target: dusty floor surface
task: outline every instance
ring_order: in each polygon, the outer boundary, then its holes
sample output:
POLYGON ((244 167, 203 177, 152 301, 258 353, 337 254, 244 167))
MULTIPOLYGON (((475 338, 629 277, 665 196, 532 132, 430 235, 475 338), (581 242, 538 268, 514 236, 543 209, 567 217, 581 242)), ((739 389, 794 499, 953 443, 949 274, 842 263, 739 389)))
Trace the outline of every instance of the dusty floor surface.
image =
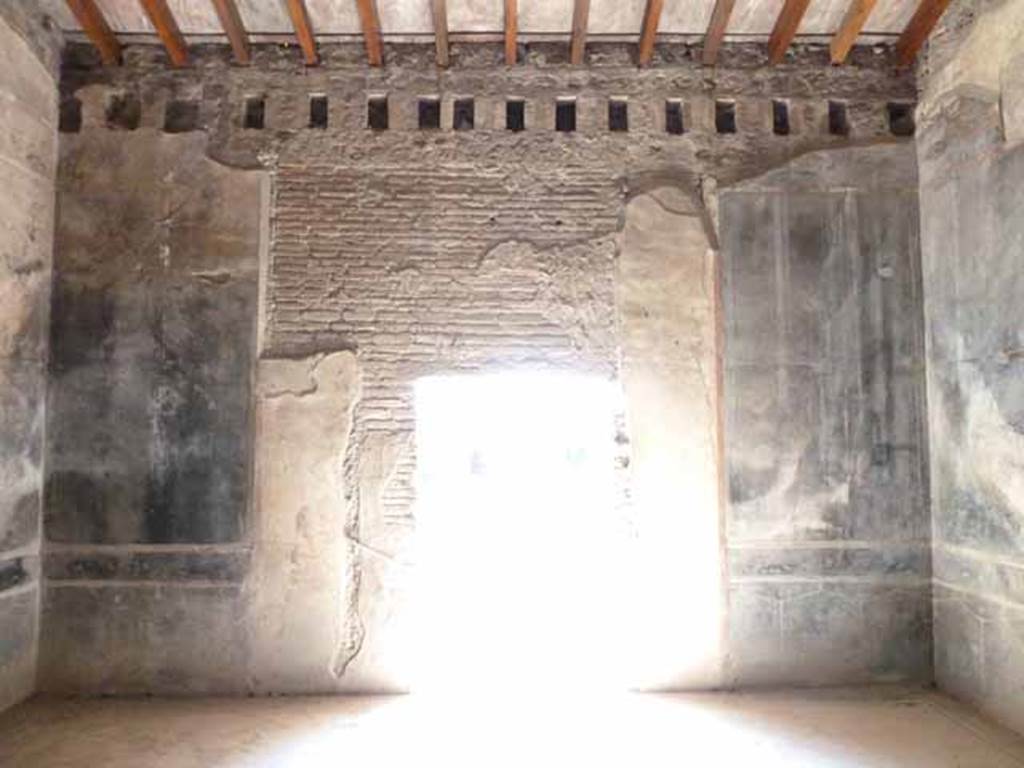
POLYGON ((665 765, 791 767, 875 766, 945 768, 995 768, 1024 766, 1024 740, 990 723, 945 696, 921 690, 873 689, 731 694, 656 695, 619 697, 439 698, 416 696, 389 698, 347 698, 68 700, 37 698, 0 716, 0 766, 43 768, 63 766, 199 767, 368 765, 519 766, 660 766, 665 765))

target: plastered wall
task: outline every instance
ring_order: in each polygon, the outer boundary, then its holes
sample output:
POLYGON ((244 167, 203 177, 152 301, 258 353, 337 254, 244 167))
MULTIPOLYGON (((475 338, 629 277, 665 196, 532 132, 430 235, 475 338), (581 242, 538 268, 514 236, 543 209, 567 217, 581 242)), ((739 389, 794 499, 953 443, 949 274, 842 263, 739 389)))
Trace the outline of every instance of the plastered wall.
POLYGON ((726 455, 730 502, 726 524, 730 597, 730 632, 734 680, 743 683, 816 684, 908 678, 927 681, 931 671, 930 543, 923 382, 924 367, 915 157, 911 146, 878 147, 810 153, 781 168, 721 192, 724 268, 726 455))
POLYGON ((44 53, 52 53, 51 40, 37 28, 39 19, 12 10, 0 13, 0 176, 5 180, 0 191, 0 710, 31 694, 35 685, 38 622, 45 396, 57 132, 57 100, 55 73, 44 53))

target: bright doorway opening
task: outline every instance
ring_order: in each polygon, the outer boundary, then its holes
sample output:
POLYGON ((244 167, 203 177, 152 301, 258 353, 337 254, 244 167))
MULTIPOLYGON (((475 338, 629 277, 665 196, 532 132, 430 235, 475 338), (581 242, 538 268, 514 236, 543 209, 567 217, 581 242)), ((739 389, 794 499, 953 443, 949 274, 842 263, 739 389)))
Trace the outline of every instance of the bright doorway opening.
POLYGON ((616 661, 628 655, 628 524, 622 512, 621 485, 616 468, 616 416, 620 411, 618 388, 610 381, 595 377, 552 373, 435 376, 418 381, 416 388, 418 495, 415 605, 417 614, 415 691, 582 689, 623 690, 628 684, 616 661))

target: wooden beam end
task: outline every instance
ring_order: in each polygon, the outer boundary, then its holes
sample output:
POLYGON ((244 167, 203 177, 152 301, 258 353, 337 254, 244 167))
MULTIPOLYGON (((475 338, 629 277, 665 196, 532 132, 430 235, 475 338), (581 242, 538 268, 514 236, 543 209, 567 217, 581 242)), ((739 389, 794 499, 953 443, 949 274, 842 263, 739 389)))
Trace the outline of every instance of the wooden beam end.
POLYGON ((305 0, 286 0, 296 37, 303 52, 305 66, 316 66, 319 62, 319 57, 312 27, 306 6, 305 0))
POLYGON ((590 0, 575 0, 573 14, 570 53, 570 63, 575 66, 582 65, 584 61, 586 40, 588 27, 590 0))
POLYGON ((165 48, 174 67, 183 67, 188 65, 187 45, 174 17, 165 0, 140 0, 145 11, 163 43, 165 48))
POLYGON ((383 66, 383 51, 380 28, 379 16, 375 0, 356 0, 369 66, 378 67, 383 66))
POLYGON ((918 7, 897 42, 896 49, 898 63, 902 66, 911 66, 914 62, 917 55, 950 3, 950 0, 920 0, 918 7))
POLYGON ((735 0, 716 0, 715 5, 706 30, 702 55, 702 62, 704 66, 714 66, 717 62, 718 55, 725 35, 734 5, 735 0))
POLYGON ((443 68, 448 68, 450 54, 448 37, 447 4, 446 0, 432 0, 432 13, 435 37, 437 66, 443 68))
POLYGON ((212 0, 214 6, 222 26, 232 48, 237 63, 244 65, 251 63, 251 51, 248 36, 234 0, 212 0))
POLYGON ((810 0, 786 0, 780 12, 770 37, 768 45, 769 55, 769 63, 773 65, 781 63, 799 28, 801 22, 809 5, 810 0))
POLYGON ((641 29, 641 33, 639 42, 638 61, 640 67, 649 66, 653 58, 655 44, 663 6, 663 0, 648 0, 641 29))
POLYGON ((102 13, 93 0, 67 0, 67 4, 83 30, 97 49, 104 65, 109 66, 118 66, 122 60, 122 52, 120 42, 112 31, 102 13))
POLYGON ((518 63, 518 54, 517 50, 518 40, 518 4, 517 0, 505 0, 505 37, 504 41, 505 51, 505 61, 507 66, 513 66, 518 63))
POLYGON ((845 50, 841 50, 834 38, 830 45, 830 60, 833 65, 839 65, 843 64, 847 56, 849 49, 845 50))

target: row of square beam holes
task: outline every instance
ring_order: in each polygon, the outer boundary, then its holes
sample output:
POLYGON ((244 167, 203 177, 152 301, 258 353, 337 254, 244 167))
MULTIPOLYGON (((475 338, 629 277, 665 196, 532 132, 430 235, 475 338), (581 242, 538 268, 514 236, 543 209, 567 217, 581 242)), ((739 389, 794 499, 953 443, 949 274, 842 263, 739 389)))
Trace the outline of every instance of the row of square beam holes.
MULTIPOLYGON (((198 129, 199 102, 175 100, 166 105, 163 130, 170 132, 184 132, 198 129)), ((134 129, 138 127, 141 111, 137 100, 116 93, 107 101, 106 124, 116 128, 134 129)), ((887 106, 890 131, 897 136, 913 136, 914 128, 912 104, 891 102, 887 106)), ((418 99, 418 124, 420 129, 428 130, 441 128, 441 100, 435 96, 418 99)), ((387 96, 374 96, 367 100, 367 126, 375 130, 387 130, 390 125, 387 96)), ((472 98, 454 99, 452 122, 453 130, 472 130, 475 122, 475 104, 472 98)), ((715 124, 718 134, 737 133, 735 101, 717 100, 715 104, 715 124)), ((556 101, 555 131, 572 132, 576 130, 576 99, 562 98, 556 101)), ((615 132, 629 131, 628 100, 611 98, 608 102, 608 130, 615 132)), ((678 135, 686 132, 682 99, 670 99, 665 102, 665 131, 678 135)), ((261 97, 246 98, 243 125, 247 129, 262 130, 265 123, 265 100, 261 97)), ((848 135, 849 129, 845 102, 828 101, 828 131, 834 135, 848 135)), ((76 98, 61 104, 61 131, 76 132, 81 128, 81 104, 76 98)), ((327 129, 329 116, 327 96, 310 96, 309 128, 327 129)), ((506 102, 506 129, 521 132, 525 127, 525 100, 511 99, 506 102)), ((788 101, 774 99, 772 103, 773 131, 776 135, 788 135, 790 130, 788 101)))
MULTIPOLYGON (((912 105, 906 103, 890 102, 887 107, 890 130, 894 135, 913 135, 914 129, 912 105)), ((421 97, 418 101, 418 127, 424 130, 441 129, 441 100, 436 97, 421 97)), ((464 98, 453 101, 452 130, 472 130, 475 122, 475 104, 472 98, 464 98)), ((561 98, 556 101, 555 131, 573 133, 576 129, 576 99, 561 98)), ((717 132, 722 134, 737 133, 735 102, 718 99, 715 103, 715 123, 717 132)), ((376 130, 388 130, 388 97, 379 96, 367 100, 367 127, 376 130)), ((627 100, 613 98, 608 100, 608 131, 625 132, 629 129, 627 100)), ((685 133, 682 99, 670 99, 665 102, 665 129, 667 133, 679 135, 685 133)), ((848 135, 849 129, 845 102, 828 101, 829 133, 836 135, 848 135)), ((252 97, 245 101, 244 127, 248 129, 263 129, 266 104, 262 98, 252 97)), ((525 130, 525 99, 506 100, 506 129, 514 132, 525 130)), ((328 102, 326 96, 311 96, 309 128, 327 129, 328 125, 328 102)), ((777 136, 790 134, 789 103, 783 100, 772 100, 773 131, 777 136)))

